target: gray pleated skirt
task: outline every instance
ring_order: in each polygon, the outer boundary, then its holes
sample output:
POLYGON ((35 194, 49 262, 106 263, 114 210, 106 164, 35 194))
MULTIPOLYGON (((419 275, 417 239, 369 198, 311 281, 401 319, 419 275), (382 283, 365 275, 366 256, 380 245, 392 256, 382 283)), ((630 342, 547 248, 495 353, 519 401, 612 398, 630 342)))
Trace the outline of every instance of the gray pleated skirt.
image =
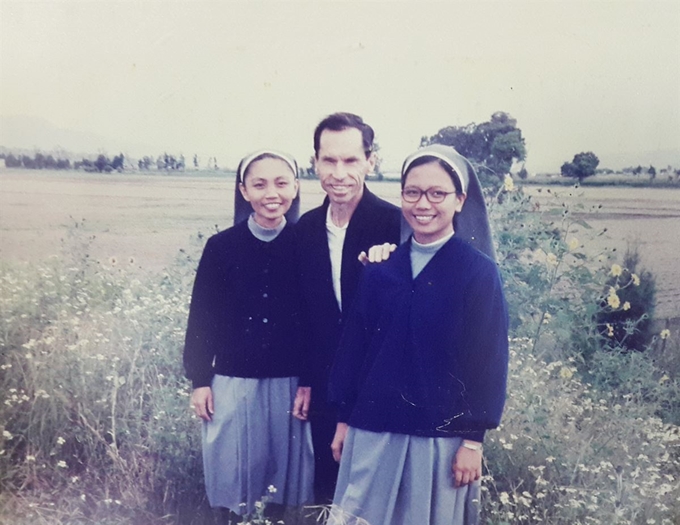
POLYGON ((454 489, 452 464, 455 454, 462 442, 462 438, 430 438, 388 433, 376 433, 350 427, 344 444, 340 469, 329 525, 470 525, 479 523, 480 495, 480 482, 454 489))
POLYGON ((225 507, 240 515, 253 513, 256 502, 264 500, 290 506, 297 506, 313 500, 314 457, 309 423, 294 418, 291 413, 298 383, 298 378, 275 378, 255 379, 215 375, 212 384, 215 414, 212 421, 203 423, 203 457, 206 491, 211 507, 225 507))

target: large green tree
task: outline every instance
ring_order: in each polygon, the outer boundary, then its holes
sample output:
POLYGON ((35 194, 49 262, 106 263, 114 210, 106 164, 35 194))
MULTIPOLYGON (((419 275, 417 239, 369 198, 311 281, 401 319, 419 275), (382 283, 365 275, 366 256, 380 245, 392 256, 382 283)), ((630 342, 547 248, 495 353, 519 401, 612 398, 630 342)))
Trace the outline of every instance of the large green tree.
POLYGON ((576 154, 571 162, 565 162, 561 167, 561 174, 564 176, 578 178, 580 183, 585 178, 593 175, 599 163, 598 157, 592 152, 581 152, 583 153, 576 154))
POLYGON ((440 129, 436 134, 429 137, 423 136, 421 140, 421 146, 438 143, 453 146, 457 151, 469 159, 479 171, 480 176, 489 175, 495 176, 500 180, 507 174, 515 161, 523 161, 526 157, 525 141, 515 119, 505 112, 497 112, 492 115, 490 120, 479 124, 471 123, 465 126, 450 126, 440 129))

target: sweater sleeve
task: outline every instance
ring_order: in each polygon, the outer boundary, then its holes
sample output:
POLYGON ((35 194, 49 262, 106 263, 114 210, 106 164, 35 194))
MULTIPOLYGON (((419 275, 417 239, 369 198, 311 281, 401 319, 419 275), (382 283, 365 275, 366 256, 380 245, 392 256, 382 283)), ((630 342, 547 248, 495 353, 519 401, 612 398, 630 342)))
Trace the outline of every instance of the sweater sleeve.
POLYGON ((465 323, 464 334, 466 350, 461 362, 466 380, 463 396, 468 408, 468 424, 469 438, 479 441, 483 440, 485 430, 497 427, 500 421, 505 401, 508 363, 508 314, 499 272, 495 264, 489 262, 488 271, 479 271, 469 285, 465 295, 465 323))
POLYGON ((218 332, 219 327, 218 320, 219 312, 223 310, 219 301, 224 292, 224 278, 215 247, 215 241, 211 238, 206 245, 199 263, 194 283, 188 320, 183 359, 186 375, 192 382, 193 388, 210 386, 214 374, 213 363, 216 352, 216 344, 220 339, 218 332))

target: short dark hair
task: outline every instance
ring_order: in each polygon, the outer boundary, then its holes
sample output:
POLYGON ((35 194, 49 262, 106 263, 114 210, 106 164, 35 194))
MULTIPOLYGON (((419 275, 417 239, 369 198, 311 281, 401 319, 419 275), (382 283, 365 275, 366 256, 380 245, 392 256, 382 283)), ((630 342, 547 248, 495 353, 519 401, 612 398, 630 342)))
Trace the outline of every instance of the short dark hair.
POLYGON ((339 112, 330 115, 323 119, 317 126, 314 132, 314 146, 315 156, 318 157, 320 146, 320 139, 321 135, 324 130, 337 131, 341 131, 348 128, 353 128, 357 129, 361 132, 364 151, 367 159, 373 151, 374 131, 371 126, 365 123, 361 117, 351 113, 339 112))
POLYGON ((411 163, 401 177, 401 186, 403 190, 409 172, 415 167, 431 163, 436 163, 443 168, 452 180, 457 195, 463 194, 462 187, 459 174, 447 163, 437 157, 428 155, 428 156, 419 157, 411 163))

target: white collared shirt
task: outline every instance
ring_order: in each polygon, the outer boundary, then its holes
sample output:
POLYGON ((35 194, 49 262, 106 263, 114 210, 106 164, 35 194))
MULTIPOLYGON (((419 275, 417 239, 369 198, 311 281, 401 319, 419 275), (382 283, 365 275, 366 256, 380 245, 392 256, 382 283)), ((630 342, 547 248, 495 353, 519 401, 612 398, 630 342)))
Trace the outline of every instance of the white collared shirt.
POLYGON ((326 218, 326 226, 329 250, 332 273, 332 280, 335 296, 340 310, 342 310, 341 281, 342 253, 348 224, 341 227, 336 226, 332 221, 330 205, 329 205, 326 218))

